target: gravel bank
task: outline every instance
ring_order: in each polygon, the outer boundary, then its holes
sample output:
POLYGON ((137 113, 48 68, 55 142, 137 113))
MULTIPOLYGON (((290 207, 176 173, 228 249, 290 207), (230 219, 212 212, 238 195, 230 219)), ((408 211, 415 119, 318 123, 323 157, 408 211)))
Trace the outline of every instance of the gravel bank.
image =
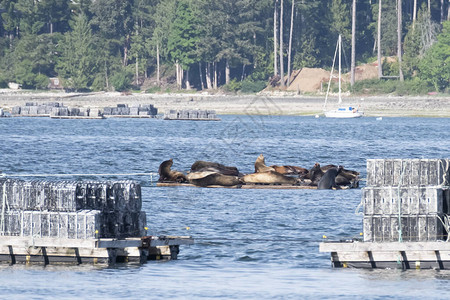
MULTIPOLYGON (((137 104, 153 104, 158 108, 160 113, 164 113, 168 109, 214 109, 219 114, 268 114, 291 115, 314 115, 322 113, 325 96, 309 96, 288 94, 254 95, 237 96, 233 95, 210 95, 205 93, 187 94, 141 94, 123 95, 119 93, 91 93, 85 94, 57 92, 47 92, 37 93, 25 91, 0 90, 0 107, 6 109, 19 105, 23 105, 27 102, 36 102, 40 103, 51 102, 63 102, 65 106, 79 107, 102 108, 108 106, 115 106, 122 103, 130 105, 137 104)), ((387 96, 353 97, 343 97, 343 105, 359 106, 367 116, 403 116, 450 117, 450 97, 437 95, 416 97, 400 97, 385 95, 387 96)), ((328 102, 327 109, 333 109, 337 103, 336 96, 330 96, 328 102)))

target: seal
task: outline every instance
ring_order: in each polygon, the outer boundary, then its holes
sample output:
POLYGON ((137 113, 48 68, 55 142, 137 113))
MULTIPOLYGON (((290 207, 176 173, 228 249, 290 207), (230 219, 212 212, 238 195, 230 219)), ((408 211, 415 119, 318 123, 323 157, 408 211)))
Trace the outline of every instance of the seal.
POLYGON ((339 189, 339 188, 336 183, 336 178, 340 172, 344 169, 340 166, 337 168, 332 168, 328 169, 318 182, 317 187, 319 189, 339 189))
POLYGON ((236 176, 224 175, 219 173, 213 172, 204 171, 202 172, 194 172, 187 175, 189 182, 197 186, 204 187, 217 185, 215 186, 237 186, 242 184, 241 180, 236 176))
POLYGON ((271 167, 266 166, 265 163, 265 159, 263 155, 264 154, 260 154, 256 160, 255 163, 255 173, 266 172, 271 171, 275 171, 275 169, 271 167))
POLYGON ((262 184, 282 184, 295 185, 300 184, 300 180, 297 178, 289 177, 274 171, 268 171, 266 172, 260 172, 249 174, 246 175, 241 178, 242 181, 246 183, 257 184, 257 183, 262 184))
POLYGON ((309 172, 310 171, 306 169, 301 167, 295 166, 285 165, 287 166, 282 166, 272 165, 271 168, 274 168, 275 171, 281 174, 288 175, 299 175, 299 177, 304 178, 309 172))
POLYGON ((191 167, 191 172, 210 171, 214 171, 221 174, 226 175, 235 176, 239 176, 239 172, 237 168, 235 167, 226 166, 222 164, 214 162, 200 161, 196 161, 191 167))
POLYGON ((321 178, 324 174, 324 172, 321 168, 319 163, 315 163, 315 165, 310 169, 308 174, 311 181, 311 184, 309 185, 316 186, 321 178))
POLYGON ((173 164, 173 159, 169 159, 169 160, 164 161, 160 164, 158 172, 160 176, 159 180, 157 181, 161 182, 168 181, 182 183, 187 181, 187 179, 185 175, 181 172, 177 171, 172 171, 171 168, 173 164))

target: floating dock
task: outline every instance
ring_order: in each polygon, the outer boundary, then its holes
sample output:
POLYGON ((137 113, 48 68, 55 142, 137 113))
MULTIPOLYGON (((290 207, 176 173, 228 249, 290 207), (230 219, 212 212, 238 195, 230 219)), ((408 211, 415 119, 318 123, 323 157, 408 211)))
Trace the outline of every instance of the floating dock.
POLYGON ((105 119, 105 117, 103 116, 57 116, 51 115, 50 118, 55 119, 92 119, 96 120, 101 119, 105 119))
POLYGON ((435 242, 394 242, 384 243, 362 242, 324 242, 320 244, 319 252, 330 252, 332 266, 336 268, 389 268, 412 269, 450 269, 450 243, 441 241, 435 242))
MULTIPOLYGON (((210 185, 206 188, 219 188, 240 189, 317 189, 317 186, 301 185, 297 185, 265 184, 244 184, 240 185, 230 186, 210 185)), ((155 185, 158 187, 202 187, 193 184, 187 183, 164 182, 159 182, 155 185)))
POLYGON ((221 119, 216 117, 216 111, 214 110, 167 110, 163 117, 164 120, 173 120, 194 121, 220 121, 221 119))
POLYGON ((367 186, 362 189, 363 225, 363 241, 326 242, 320 243, 319 252, 331 252, 332 267, 379 268, 400 268, 404 269, 421 268, 427 268, 446 269, 450 268, 450 244, 449 240, 450 228, 450 190, 449 186, 450 174, 450 159, 373 159, 367 161, 367 186))
POLYGON ((151 236, 139 238, 113 239, 102 238, 98 239, 73 239, 51 238, 19 237, 12 237, 4 236, 0 238, 0 262, 9 264, 24 263, 57 264, 105 264, 112 265, 118 263, 125 263, 129 262, 144 263, 150 260, 164 260, 177 259, 180 245, 190 245, 194 243, 192 237, 178 237, 170 236, 155 237, 151 236))
POLYGON ((145 262, 150 259, 176 259, 181 245, 191 245, 193 241, 192 237, 158 236, 147 236, 146 213, 142 210, 141 185, 133 181, 27 181, 0 177, 0 262, 12 264, 21 262, 30 263, 101 263, 112 264, 122 262, 145 262))

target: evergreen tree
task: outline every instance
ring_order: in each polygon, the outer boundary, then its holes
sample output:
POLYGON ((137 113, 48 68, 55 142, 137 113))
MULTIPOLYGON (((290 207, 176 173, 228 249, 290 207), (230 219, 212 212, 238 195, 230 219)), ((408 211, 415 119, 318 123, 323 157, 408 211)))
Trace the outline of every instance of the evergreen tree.
POLYGON ((442 32, 437 37, 437 42, 426 52, 424 59, 420 62, 419 69, 419 77, 430 84, 438 91, 444 91, 450 86, 450 21, 447 21, 442 24, 443 26, 442 32))
POLYGON ((416 22, 411 25, 405 38, 404 45, 404 70, 407 76, 412 76, 417 73, 419 64, 426 52, 432 45, 435 42, 437 33, 439 29, 439 25, 431 20, 431 17, 425 5, 423 5, 421 10, 419 10, 418 16, 416 22))
MULTIPOLYGON (((168 55, 172 62, 180 65, 182 69, 189 71, 191 65, 199 61, 196 54, 197 44, 200 38, 198 28, 199 19, 195 17, 188 1, 179 1, 176 8, 175 18, 168 40, 168 55)), ((187 82, 186 81, 187 88, 190 88, 189 83, 189 76, 186 76, 187 82)), ((181 84, 180 80, 177 84, 181 84)))
POLYGON ((75 17, 75 22, 73 26, 73 30, 65 35, 65 39, 63 43, 61 43, 61 56, 57 64, 57 69, 59 73, 64 79, 65 86, 77 90, 85 90, 89 89, 93 81, 97 71, 97 60, 95 46, 93 42, 94 38, 88 21, 86 15, 81 14, 75 17))

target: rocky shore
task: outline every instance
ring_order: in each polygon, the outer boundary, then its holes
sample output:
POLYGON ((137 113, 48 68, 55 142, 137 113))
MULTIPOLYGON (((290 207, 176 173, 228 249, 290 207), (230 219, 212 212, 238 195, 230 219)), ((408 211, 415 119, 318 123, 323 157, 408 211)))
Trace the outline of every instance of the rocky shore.
MULTIPOLYGON (((232 95, 203 93, 165 94, 156 94, 134 93, 129 95, 120 93, 79 93, 16 91, 6 89, 0 91, 0 108, 7 110, 15 106, 24 105, 28 102, 44 103, 49 102, 61 102, 70 107, 99 108, 121 104, 135 105, 140 104, 152 104, 162 113, 169 109, 191 109, 214 110, 219 114, 286 115, 317 115, 323 112, 325 96, 318 95, 314 96, 300 95, 293 93, 275 93, 255 95, 232 95)), ((450 96, 435 95, 412 97, 402 97, 386 95, 365 97, 343 96, 343 105, 358 107, 363 110, 366 116, 380 116, 387 117, 394 116, 417 117, 450 117, 450 96)), ((330 96, 328 100, 327 109, 337 108, 337 96, 330 96)))

